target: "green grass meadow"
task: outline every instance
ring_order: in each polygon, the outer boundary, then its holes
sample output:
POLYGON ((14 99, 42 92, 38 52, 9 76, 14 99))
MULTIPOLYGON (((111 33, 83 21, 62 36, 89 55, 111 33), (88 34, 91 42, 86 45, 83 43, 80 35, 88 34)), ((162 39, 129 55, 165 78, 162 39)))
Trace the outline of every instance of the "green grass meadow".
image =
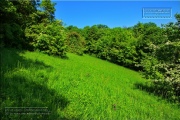
POLYGON ((19 51, 15 49, 5 49, 0 50, 1 54, 0 58, 1 62, 1 78, 0 82, 1 86, 0 101, 0 115, 2 120, 25 120, 36 120, 40 119, 55 120, 95 120, 180 120, 180 109, 178 105, 169 102, 140 89, 135 85, 140 84, 144 84, 147 80, 143 79, 141 74, 132 70, 86 55, 80 56, 69 53, 67 54, 68 58, 64 59, 57 57, 50 56, 37 52, 19 51), (47 107, 51 114, 45 115, 40 114, 36 115, 20 115, 14 114, 6 116, 5 107, 47 107))

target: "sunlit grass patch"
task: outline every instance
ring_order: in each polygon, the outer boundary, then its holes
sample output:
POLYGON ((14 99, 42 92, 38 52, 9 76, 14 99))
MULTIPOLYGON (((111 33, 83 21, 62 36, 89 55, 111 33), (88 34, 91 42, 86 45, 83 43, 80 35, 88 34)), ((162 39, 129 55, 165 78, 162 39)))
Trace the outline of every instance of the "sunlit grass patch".
POLYGON ((139 73, 128 69, 87 55, 79 56, 68 53, 69 59, 61 59, 57 57, 53 57, 36 52, 20 52, 13 49, 4 49, 1 53, 3 65, 1 65, 1 92, 1 110, 2 110, 1 114, 3 119, 18 119, 21 117, 17 115, 6 116, 3 111, 5 107, 48 107, 52 114, 47 115, 21 116, 22 118, 42 119, 96 119, 111 120, 120 119, 157 120, 161 119, 166 120, 176 120, 180 119, 179 114, 179 109, 177 105, 174 105, 166 101, 135 88, 135 83, 144 83, 145 81, 139 73))

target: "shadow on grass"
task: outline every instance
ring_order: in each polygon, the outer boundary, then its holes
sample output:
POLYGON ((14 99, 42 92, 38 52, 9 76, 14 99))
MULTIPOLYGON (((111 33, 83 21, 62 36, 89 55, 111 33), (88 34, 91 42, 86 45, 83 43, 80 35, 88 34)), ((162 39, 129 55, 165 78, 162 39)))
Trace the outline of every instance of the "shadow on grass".
POLYGON ((7 48, 3 49, 0 52, 0 60, 1 68, 4 70, 2 70, 3 72, 12 69, 19 67, 29 68, 32 67, 39 69, 49 68, 53 68, 50 66, 45 64, 41 61, 35 60, 36 61, 29 60, 31 59, 26 59, 22 56, 19 55, 19 53, 24 53, 24 51, 22 51, 15 49, 10 48, 6 49, 7 48))
POLYGON ((163 89, 161 88, 163 87, 160 88, 156 86, 151 82, 149 81, 150 82, 142 83, 135 83, 134 86, 135 89, 139 89, 145 91, 150 94, 152 94, 161 98, 159 98, 160 100, 163 99, 169 102, 173 103, 177 103, 177 104, 179 107, 180 109, 180 104, 179 103, 180 101, 176 99, 174 99, 173 100, 172 95, 169 95, 167 90, 163 89))
POLYGON ((140 83, 135 83, 134 86, 135 89, 139 89, 147 92, 150 94, 155 94, 154 91, 154 87, 149 84, 145 84, 144 82, 144 84, 140 83))
POLYGON ((26 59, 18 54, 22 52, 15 49, 4 49, 0 51, 0 62, 1 70, 0 75, 1 73, 0 84, 0 97, 0 113, 1 119, 6 120, 22 120, 26 119, 39 120, 43 119, 44 120, 55 119, 53 120, 60 119, 67 120, 67 118, 63 116, 62 112, 64 108, 68 106, 69 102, 70 101, 58 92, 52 89, 49 89, 46 81, 42 82, 42 83, 32 80, 32 78, 36 79, 36 77, 31 77, 21 74, 20 75, 21 71, 19 73, 15 74, 11 74, 11 71, 16 71, 23 66, 24 69, 27 69, 32 68, 38 71, 39 70, 44 69, 48 69, 52 70, 52 67, 47 65, 40 61, 34 61, 26 59), (17 113, 15 114, 10 114, 6 112, 5 111, 5 107, 47 107, 49 112, 51 113, 47 114, 33 114, 29 115, 25 114, 19 114, 18 116, 17 112, 10 112, 13 113, 17 113))

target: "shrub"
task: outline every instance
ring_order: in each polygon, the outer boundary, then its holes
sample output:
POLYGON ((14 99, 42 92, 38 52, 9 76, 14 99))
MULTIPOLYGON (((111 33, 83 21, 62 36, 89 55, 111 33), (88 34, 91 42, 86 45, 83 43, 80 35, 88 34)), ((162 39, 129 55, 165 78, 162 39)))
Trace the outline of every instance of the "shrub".
POLYGON ((84 51, 85 42, 83 38, 76 32, 70 32, 67 36, 67 38, 66 43, 68 47, 68 51, 74 53, 78 54, 79 55, 83 55, 84 51))
POLYGON ((60 21, 55 21, 47 25, 43 24, 43 23, 38 25, 34 25, 29 28, 26 28, 26 37, 29 38, 29 42, 32 47, 33 45, 34 50, 39 50, 47 54, 52 55, 57 55, 63 57, 66 55, 66 51, 67 47, 65 44, 66 33, 65 32, 63 27, 61 26, 60 21))

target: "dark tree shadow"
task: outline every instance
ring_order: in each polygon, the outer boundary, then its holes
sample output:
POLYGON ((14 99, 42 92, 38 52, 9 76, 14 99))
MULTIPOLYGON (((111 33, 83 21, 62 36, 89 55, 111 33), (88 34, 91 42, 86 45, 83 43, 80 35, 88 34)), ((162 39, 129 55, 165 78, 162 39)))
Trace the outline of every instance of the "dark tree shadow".
POLYGON ((155 94, 154 91, 154 87, 146 84, 139 83, 135 83, 134 85, 134 89, 138 89, 148 92, 149 94, 153 94, 151 93, 155 94))
POLYGON ((63 110, 69 103, 69 102, 65 97, 58 93, 54 90, 48 89, 47 86, 43 85, 39 85, 38 83, 25 80, 26 79, 20 76, 14 76, 16 77, 12 78, 11 84, 7 83, 6 88, 3 89, 3 92, 2 101, 7 103, 7 106, 4 107, 47 107, 49 112, 51 112, 47 115, 40 115, 42 114, 34 115, 12 115, 4 113, 6 119, 31 119, 29 118, 38 119, 62 119, 60 118, 64 116, 59 116, 57 112, 57 109, 63 110), (12 104, 8 104, 8 102, 12 102, 12 104))
POLYGON ((9 69, 13 69, 17 67, 18 65, 21 66, 26 67, 24 68, 34 67, 39 69, 43 68, 41 69, 45 68, 43 69, 48 68, 53 68, 50 66, 45 64, 41 61, 36 60, 34 61, 30 60, 32 59, 26 59, 22 56, 19 55, 19 53, 24 53, 24 51, 22 51, 15 49, 10 48, 8 49, 2 49, 0 52, 1 68, 3 68, 2 72, 3 71, 8 71, 9 69))
POLYGON ((154 83, 148 82, 146 83, 135 83, 134 85, 134 89, 141 89, 139 90, 146 91, 148 93, 156 96, 160 98, 158 99, 161 100, 163 99, 169 102, 173 103, 177 103, 178 107, 180 107, 179 100, 176 100, 172 99, 170 95, 168 94, 166 93, 168 93, 167 90, 162 90, 162 87, 161 89, 158 87, 154 85, 152 84, 154 83))
MULTIPOLYGON (((0 109, 0 113, 1 119, 6 120, 26 120, 24 119, 30 120, 28 119, 37 120, 52 120, 50 119, 57 120, 67 120, 67 118, 60 114, 68 105, 70 103, 69 100, 62 95, 58 92, 52 89, 48 88, 47 83, 46 81, 40 84, 39 82, 34 81, 27 77, 20 74, 12 75, 10 79, 4 74, 8 74, 9 71, 16 71, 17 65, 22 66, 26 69, 30 68, 30 67, 35 69, 36 70, 44 69, 48 69, 52 70, 53 68, 50 66, 45 64, 41 61, 33 61, 29 59, 26 59, 18 54, 24 52, 14 49, 2 49, 4 50, 0 50, 0 65, 1 69, 0 74, 0 104, 1 108, 0 109), (5 107, 47 107, 47 108, 49 112, 45 114, 28 114, 30 115, 24 114, 12 114, 5 112, 5 107)), ((44 78, 42 77, 42 79, 46 79, 44 78)))

